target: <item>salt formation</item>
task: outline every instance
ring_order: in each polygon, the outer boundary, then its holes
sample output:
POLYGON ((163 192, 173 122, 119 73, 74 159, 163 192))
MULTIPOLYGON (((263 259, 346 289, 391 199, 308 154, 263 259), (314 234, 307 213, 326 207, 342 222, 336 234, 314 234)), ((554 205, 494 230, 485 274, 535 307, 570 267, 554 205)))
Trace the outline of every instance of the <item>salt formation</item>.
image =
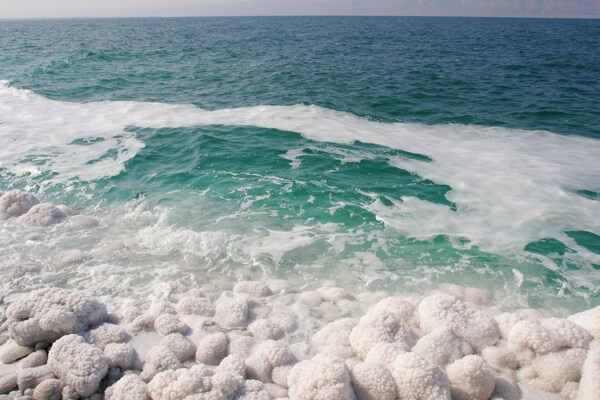
POLYGON ((454 362, 446 368, 451 387, 452 400, 488 400, 492 394, 495 388, 495 380, 486 361, 482 357, 475 355, 470 355, 454 362))
POLYGON ((393 400, 397 398, 396 385, 390 372, 383 365, 364 362, 366 363, 360 363, 354 366, 351 371, 352 385, 358 400, 393 400))
POLYGON ((8 217, 18 217, 26 213, 34 206, 40 203, 39 199, 35 195, 17 190, 6 192, 0 195, 0 213, 2 213, 8 217))
POLYGON ((120 379, 117 383, 107 389, 105 393, 105 400, 148 400, 148 392, 147 385, 138 375, 126 375, 120 379))
POLYGON ((600 306, 597 307, 571 316, 568 319, 568 320, 584 328, 588 332, 592 335, 595 340, 600 341, 600 306))
POLYGON ((351 385, 351 381, 349 369, 342 358, 324 353, 322 353, 309 360, 301 361, 292 368, 288 378, 290 399, 304 400, 317 399, 355 399, 355 395, 351 385))
POLYGON ((108 343, 104 349, 104 354, 107 359, 109 367, 113 368, 117 367, 123 370, 134 369, 139 368, 139 364, 140 362, 136 350, 130 345, 126 343, 108 343))
POLYGON ((197 350, 196 345, 190 340, 186 337, 178 333, 173 333, 166 336, 161 340, 160 344, 164 346, 173 352, 182 363, 194 357, 197 350))
POLYGON ((333 322, 324 327, 314 335, 312 339, 320 351, 336 355, 340 357, 347 358, 353 357, 355 355, 355 351, 351 346, 349 338, 352 331, 359 322, 358 320, 351 318, 344 318, 333 322))
POLYGON ((383 342, 403 344, 408 351, 416 343, 415 338, 413 333, 406 323, 400 320, 395 314, 384 311, 372 310, 360 319, 358 324, 353 328, 349 337, 350 344, 352 348, 358 355, 364 359, 369 351, 378 343, 383 342))
POLYGON ((63 382, 65 386, 70 386, 79 396, 84 397, 91 396, 98 388, 100 382, 106 374, 108 370, 108 361, 101 350, 96 346, 86 343, 83 337, 73 334, 63 337, 55 342, 50 350, 47 364, 50 371, 63 382))
POLYGON ((414 353, 406 353, 398 356, 391 367, 391 372, 396 384, 399 397, 403 399, 426 400, 450 400, 450 387, 447 375, 440 367, 420 356, 414 353))
POLYGON ((178 302, 177 307, 180 312, 185 315, 186 314, 190 315, 191 314, 212 317, 215 313, 215 307, 213 303, 208 299, 202 297, 188 296, 183 298, 178 302))
POLYGON ((63 335, 81 332, 107 319, 107 311, 105 305, 79 292, 60 289, 48 288, 31 292, 23 298, 9 305, 6 311, 8 329, 12 338, 21 346, 30 346, 40 342, 46 342, 51 343, 63 335))
POLYGON ((488 345, 495 343, 499 338, 499 333, 496 321, 492 318, 474 306, 460 300, 454 296, 443 294, 435 294, 424 299, 419 305, 420 319, 420 325, 424 332, 428 333, 440 326, 446 326, 454 331, 454 333, 463 339, 475 349, 480 349, 488 345))
POLYGON ((223 332, 218 332, 206 336, 200 341, 197 347, 196 358, 198 361, 205 364, 214 365, 218 364, 227 354, 228 338, 223 332))
POLYGON ((169 370, 174 370, 182 368, 183 366, 175 354, 165 346, 159 345, 151 348, 147 353, 141 376, 144 381, 149 382, 158 373, 169 370))
POLYGON ((36 205, 35 205, 25 214, 19 218, 20 222, 29 225, 47 226, 58 223, 64 220, 68 217, 66 213, 59 208, 49 203, 41 203, 36 205))
POLYGON ((579 385, 579 389, 576 400, 592 400, 598 397, 600 390, 600 342, 595 341, 591 348, 583 366, 581 379, 579 385))
MULTIPOLYGON (((110 315, 102 302, 76 291, 48 288, 34 291, 8 301, 0 357, 9 369, 0 378, 0 394, 31 395, 36 399, 88 398, 156 400, 169 399, 267 400, 272 399, 445 400, 517 400, 521 396, 517 383, 533 389, 557 393, 570 400, 600 399, 600 348, 597 338, 600 315, 599 308, 564 318, 544 318, 539 312, 524 310, 490 316, 484 307, 447 294, 435 294, 422 299, 356 294, 329 284, 314 291, 272 290, 265 283, 242 281, 224 293, 205 289, 186 291, 172 284, 168 294, 149 305, 127 306, 110 315), (314 311, 325 316, 318 323, 310 313, 314 311)), ((452 293, 484 304, 486 296, 478 291, 453 288, 452 293)))

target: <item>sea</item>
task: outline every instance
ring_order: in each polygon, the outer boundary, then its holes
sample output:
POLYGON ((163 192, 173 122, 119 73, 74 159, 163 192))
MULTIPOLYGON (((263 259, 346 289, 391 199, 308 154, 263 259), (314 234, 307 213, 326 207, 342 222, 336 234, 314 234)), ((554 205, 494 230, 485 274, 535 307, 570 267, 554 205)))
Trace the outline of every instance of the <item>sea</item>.
POLYGON ((159 18, 0 20, 0 191, 20 190, 32 193, 43 202, 67 206, 76 217, 50 226, 28 226, 11 217, 0 220, 0 300, 46 286, 79 289, 105 299, 140 301, 160 297, 176 284, 191 288, 217 283, 225 287, 241 280, 284 281, 298 290, 309 290, 331 281, 353 293, 374 291, 422 297, 452 284, 486 290, 499 309, 535 308, 558 316, 600 306, 600 20, 496 18, 380 17, 217 17, 213 18, 159 18))

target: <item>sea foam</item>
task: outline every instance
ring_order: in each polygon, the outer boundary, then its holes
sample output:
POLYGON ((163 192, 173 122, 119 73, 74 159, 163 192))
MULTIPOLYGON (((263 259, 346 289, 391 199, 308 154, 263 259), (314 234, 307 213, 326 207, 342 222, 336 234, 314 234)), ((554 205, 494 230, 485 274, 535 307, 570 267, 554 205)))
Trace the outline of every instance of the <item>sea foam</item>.
POLYGON ((5 144, 0 151, 0 166, 15 174, 53 172, 48 182, 64 182, 75 177, 81 180, 91 180, 118 174, 124 170, 124 165, 145 145, 136 135, 125 128, 133 126, 155 128, 200 126, 213 124, 263 127, 296 132, 311 140, 340 143, 366 142, 428 156, 431 162, 398 156, 390 159, 388 163, 452 188, 446 197, 456 205, 456 210, 409 196, 395 202, 394 207, 381 207, 375 201, 371 208, 384 223, 411 237, 426 238, 442 234, 468 239, 472 245, 501 254, 511 254, 524 248, 527 244, 543 238, 555 238, 575 249, 591 263, 600 263, 600 256, 579 245, 564 232, 574 230, 600 233, 600 202, 580 195, 581 191, 600 192, 600 175, 597 165, 600 154, 600 140, 582 137, 564 136, 542 131, 525 131, 505 128, 457 125, 428 126, 416 124, 375 122, 346 113, 313 106, 264 106, 208 111, 189 105, 116 101, 73 103, 47 99, 30 91, 11 87, 4 83, 0 87, 1 133, 5 144))

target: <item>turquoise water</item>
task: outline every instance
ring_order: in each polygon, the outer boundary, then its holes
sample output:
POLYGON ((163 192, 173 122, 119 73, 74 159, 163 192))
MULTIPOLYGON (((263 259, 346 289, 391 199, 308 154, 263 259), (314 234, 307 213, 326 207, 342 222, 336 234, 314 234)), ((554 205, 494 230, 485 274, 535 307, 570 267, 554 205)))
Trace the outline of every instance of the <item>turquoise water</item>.
POLYGON ((4 294, 49 284, 78 287, 122 297, 146 295, 170 279, 195 286, 219 277, 231 280, 246 278, 287 279, 302 287, 313 287, 330 278, 351 289, 424 294, 447 282, 489 289, 500 307, 528 306, 536 308, 578 310, 600 305, 600 21, 588 20, 421 18, 270 17, 266 18, 212 18, 0 21, 0 138, 0 190, 21 189, 33 192, 44 201, 66 204, 78 213, 97 217, 100 226, 82 231, 66 224, 48 228, 25 228, 6 220, 0 236, 0 263, 19 262, 41 272, 5 279, 0 288, 4 294), (62 260, 76 248, 82 256, 66 265, 62 260))

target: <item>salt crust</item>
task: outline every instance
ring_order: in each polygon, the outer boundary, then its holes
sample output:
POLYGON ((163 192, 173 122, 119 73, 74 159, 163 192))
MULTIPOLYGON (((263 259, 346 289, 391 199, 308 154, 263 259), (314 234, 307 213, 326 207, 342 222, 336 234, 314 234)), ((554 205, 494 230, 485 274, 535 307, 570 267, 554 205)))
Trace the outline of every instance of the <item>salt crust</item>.
POLYGON ((26 213, 35 205, 40 203, 39 199, 35 195, 17 190, 5 192, 0 196, 0 213, 4 214, 8 217, 18 217, 26 213))
POLYGON ((446 369, 451 386, 452 400, 488 400, 492 394, 495 388, 495 381, 490 371, 489 365, 483 358, 477 355, 469 355, 450 364, 446 369))
MULTIPOLYGON (((48 288, 32 292, 8 304, 6 327, 12 340, 0 346, 0 354, 10 354, 20 348, 24 349, 12 362, 31 354, 20 362, 21 368, 3 378, 2 386, 7 392, 18 387, 41 398, 101 396, 103 392, 106 399, 251 399, 270 399, 276 396, 292 399, 395 399, 452 400, 519 399, 520 393, 515 380, 546 392, 559 393, 567 399, 597 399, 600 392, 600 345, 594 340, 600 315, 596 308, 567 318, 542 318, 535 312, 504 313, 491 317, 480 307, 448 294, 435 294, 420 301, 410 298, 371 296, 354 296, 332 285, 314 291, 321 300, 316 307, 326 313, 338 309, 360 310, 360 299, 372 298, 376 302, 359 318, 340 318, 316 330, 303 309, 307 295, 286 293, 272 295, 263 285, 246 283, 233 292, 206 297, 174 290, 173 302, 167 298, 155 303, 147 310, 132 308, 121 310, 122 322, 114 325, 102 303, 75 291, 48 288), (140 317, 150 321, 137 327, 156 336, 142 363, 130 341, 140 347, 145 342, 134 339, 142 333, 127 332, 140 317), (214 316, 193 314, 182 322, 177 313, 187 314, 189 308, 181 303, 183 299, 205 299, 215 306, 214 316)), ((465 291, 478 298, 486 297, 476 291, 465 291)))
POLYGON ((25 214, 19 218, 19 222, 28 225, 47 226, 61 222, 67 218, 67 214, 57 207, 48 203, 41 203, 35 205, 25 214))
POLYGON ((6 311, 8 329, 11 336, 19 345, 30 346, 40 342, 53 342, 60 337, 66 334, 82 332, 103 321, 107 318, 107 311, 104 304, 80 292, 53 288, 46 288, 31 292, 24 297, 10 304, 6 311))
POLYGON ((392 376, 388 370, 383 366, 379 364, 374 364, 366 362, 357 364, 351 369, 352 386, 358 400, 393 400, 397 398, 396 385, 392 376))
POLYGON ((58 339, 51 347, 48 358, 48 366, 50 371, 58 378, 62 381, 65 386, 70 386, 79 396, 84 397, 91 396, 98 388, 100 382, 108 371, 108 361, 101 350, 96 346, 86 343, 83 337, 73 334, 58 339))

